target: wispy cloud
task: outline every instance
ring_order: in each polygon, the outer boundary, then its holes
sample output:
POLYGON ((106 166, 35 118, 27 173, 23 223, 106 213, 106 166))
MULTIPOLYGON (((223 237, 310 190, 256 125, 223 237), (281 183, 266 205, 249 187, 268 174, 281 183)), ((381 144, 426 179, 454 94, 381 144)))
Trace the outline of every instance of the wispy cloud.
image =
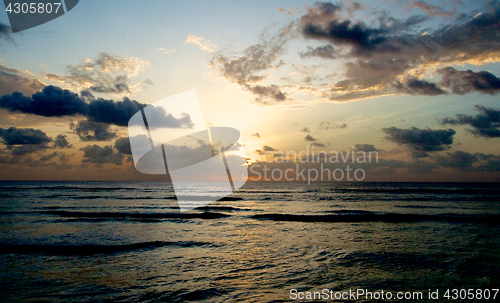
POLYGON ((175 50, 175 49, 172 48, 168 49, 161 47, 160 49, 159 47, 156 51, 162 52, 164 54, 168 54, 176 51, 175 50))
POLYGON ((197 37, 191 34, 189 34, 185 42, 190 44, 194 44, 200 47, 203 51, 211 53, 214 50, 215 46, 215 45, 210 42, 210 41, 206 39, 201 37, 197 37))
POLYGON ((1 22, 0 23, 0 39, 3 39, 10 42, 14 42, 13 36, 12 35, 12 31, 11 27, 1 22))
MULTIPOLYGON (((303 102, 333 101, 340 102, 378 97, 388 95, 418 95, 435 96, 449 94, 462 94, 476 91, 492 94, 498 93, 498 78, 489 72, 457 71, 454 66, 461 66, 465 63, 478 66, 500 61, 500 36, 496 35, 500 13, 500 4, 481 3, 486 7, 483 13, 472 15, 461 14, 460 20, 448 17, 455 15, 456 7, 451 11, 446 11, 440 7, 431 5, 423 1, 411 1, 408 6, 425 11, 427 15, 415 15, 404 18, 397 17, 384 10, 376 10, 371 21, 356 15, 364 9, 360 5, 317 2, 303 10, 292 10, 303 14, 276 35, 263 35, 258 43, 247 47, 239 56, 227 50, 219 52, 212 58, 211 65, 229 82, 238 84, 244 90, 256 95, 256 103, 260 105, 279 105, 297 106, 300 102, 297 97, 310 94, 316 97, 303 102), (283 62, 284 55, 289 51, 290 39, 307 45, 298 51, 301 62, 283 62), (294 72, 289 73, 286 77, 272 77, 282 65, 297 69, 302 63, 308 72, 307 76, 294 72), (439 24, 430 21, 433 16, 447 17, 439 24), (315 65, 306 65, 314 60, 315 65), (319 59, 323 64, 317 65, 319 59)), ((282 13, 292 13, 281 8, 282 13)), ((464 5, 457 1, 456 6, 464 5)))
POLYGON ((123 58, 106 53, 100 53, 95 61, 89 58, 84 59, 80 64, 67 66, 67 75, 58 75, 51 73, 44 75, 50 81, 66 84, 78 90, 87 90, 98 93, 119 94, 128 94, 133 93, 132 88, 138 89, 139 85, 132 85, 130 79, 136 77, 143 71, 150 66, 149 62, 138 58, 130 57, 123 58))

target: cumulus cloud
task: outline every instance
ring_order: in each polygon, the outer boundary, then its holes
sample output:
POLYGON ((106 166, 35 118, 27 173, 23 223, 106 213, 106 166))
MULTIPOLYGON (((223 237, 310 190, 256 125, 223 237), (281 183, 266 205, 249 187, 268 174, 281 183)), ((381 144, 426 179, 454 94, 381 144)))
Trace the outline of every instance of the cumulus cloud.
POLYGON ((10 94, 15 91, 21 92, 25 94, 30 95, 38 91, 42 90, 45 86, 45 84, 35 78, 31 72, 8 67, 0 63, 0 95, 10 94))
POLYGON ((354 147, 354 151, 356 152, 360 151, 365 152, 374 152, 379 151, 374 145, 370 144, 356 144, 354 147))
POLYGON ((89 145, 79 150, 84 152, 82 163, 92 163, 98 166, 105 164, 109 164, 122 165, 122 161, 124 156, 123 154, 115 151, 111 146, 107 146, 103 147, 96 145, 89 145))
POLYGON ((438 70, 437 72, 442 75, 442 79, 440 83, 441 86, 447 88, 451 88, 451 91, 455 94, 463 95, 474 91, 487 94, 493 95, 500 92, 500 79, 494 75, 486 71, 477 72, 477 73, 470 70, 464 71, 460 71, 451 67, 447 67, 438 70))
POLYGON ((428 152, 431 152, 447 150, 453 142, 453 136, 456 132, 452 129, 444 130, 433 130, 429 128, 421 129, 414 127, 407 129, 401 129, 394 127, 382 128, 382 131, 387 134, 386 139, 399 145, 407 146, 414 158, 420 158, 429 156, 428 152))
MULTIPOLYGON (((8 110, 14 112, 28 113, 48 117, 72 116, 81 115, 86 117, 93 122, 98 122, 120 126, 127 126, 130 118, 137 112, 148 105, 124 97, 122 101, 116 101, 99 98, 95 99, 93 95, 87 91, 82 92, 80 97, 76 94, 58 87, 52 86, 46 86, 42 91, 36 93, 30 97, 25 96, 21 93, 15 92, 9 95, 0 96, 0 107, 8 110)), ((166 128, 192 128, 194 124, 188 114, 182 114, 178 119, 168 112, 167 114, 163 108, 154 108, 157 110, 152 110, 157 121, 163 121, 166 128)))
POLYGON ((54 144, 53 147, 56 148, 71 148, 73 145, 68 142, 67 137, 66 135, 58 134, 54 140, 54 144))
POLYGON ((124 58, 105 53, 100 53, 95 61, 88 58, 79 64, 67 66, 67 75, 46 74, 45 76, 48 80, 67 84, 72 86, 79 90, 87 90, 99 93, 118 94, 131 93, 130 78, 136 77, 146 68, 150 66, 150 62, 137 58, 130 57, 124 58))
POLYGON ((493 138, 500 137, 500 110, 498 110, 480 105, 476 105, 474 109, 480 113, 475 116, 460 114, 456 114, 454 118, 449 117, 438 120, 441 125, 451 124, 449 125, 468 125, 472 127, 472 129, 467 129, 467 131, 478 137, 493 138))
POLYGON ((307 135, 304 139, 304 140, 312 142, 317 141, 317 139, 312 137, 311 135, 307 135))
POLYGON ((258 149, 253 152, 260 155, 262 155, 275 151, 279 151, 269 146, 265 145, 264 145, 262 149, 258 149))
POLYGON ((117 136, 115 132, 110 131, 110 125, 105 123, 88 121, 89 120, 80 121, 76 123, 71 122, 70 127, 74 133, 78 135, 82 141, 108 141, 113 139, 117 136))
MULTIPOLYGON (((0 134, 1 142, 7 146, 6 150, 10 152, 12 156, 20 156, 28 154, 35 153, 39 151, 45 150, 50 147, 48 145, 52 140, 52 138, 48 137, 46 133, 39 129, 10 127, 9 129, 0 128, 0 134)), ((19 162, 15 159, 11 159, 8 161, 19 162)))
MULTIPOLYGON (((454 11, 448 12, 422 1, 412 1, 410 5, 426 12, 430 16, 416 15, 405 18, 398 18, 383 10, 373 11, 373 18, 369 21, 363 16, 355 16, 361 5, 339 4, 317 2, 313 5, 305 8, 305 13, 284 30, 288 34, 273 36, 247 48, 241 56, 230 56, 220 52, 213 57, 211 66, 219 70, 225 79, 257 95, 256 101, 261 105, 296 105, 290 101, 313 102, 328 100, 340 102, 400 94, 436 96, 452 93, 462 94, 477 91, 490 94, 498 92, 498 78, 488 72, 458 72, 449 66, 466 64, 479 65, 500 61, 500 37, 496 34, 500 15, 500 4, 493 3, 483 14, 463 15, 458 19, 446 18, 440 23, 433 22, 430 17, 454 15, 454 11), (303 39, 311 44, 298 53, 303 60, 313 56, 324 61, 321 67, 309 66, 310 73, 307 77, 292 72, 271 84, 262 82, 270 80, 278 67, 283 66, 281 59, 287 51, 286 47, 291 39, 303 39), (313 94, 316 98, 312 100, 304 94, 313 94), (265 91, 256 85, 270 88, 265 91), (260 89, 251 89, 255 86, 260 89)), ((288 66, 298 66, 291 62, 288 66)))
POLYGON ((130 141, 128 137, 123 137, 117 139, 114 144, 114 148, 120 152, 120 153, 128 155, 132 155, 131 147, 130 145, 130 141))
POLYGON ((52 141, 52 139, 46 135, 46 133, 42 131, 37 129, 27 128, 21 128, 11 127, 7 129, 3 128, 0 128, 0 136, 2 139, 2 143, 9 145, 39 144, 44 144, 48 143, 52 141))
POLYGON ((299 52, 299 56, 302 58, 313 57, 318 57, 326 59, 332 59, 336 58, 337 54, 336 56, 333 46, 329 45, 324 45, 326 46, 320 46, 315 48, 308 46, 306 52, 299 52))
POLYGON ((426 95, 430 96, 443 95, 448 93, 434 83, 422 79, 410 78, 403 83, 401 83, 398 81, 394 83, 395 87, 398 92, 406 93, 412 95, 426 95))
POLYGON ((197 37, 191 34, 189 34, 185 42, 190 44, 194 44, 200 47, 203 51, 211 53, 213 50, 215 46, 215 45, 210 42, 210 41, 206 39, 201 37, 197 37))
POLYGON ((471 170, 473 164, 478 161, 478 157, 470 153, 461 151, 456 151, 452 152, 448 152, 444 155, 437 155, 433 158, 437 164, 443 167, 447 167, 452 168, 456 170, 471 170))
POLYGON ((78 97, 78 95, 67 90, 52 86, 45 86, 43 90, 32 95, 32 97, 28 97, 19 92, 14 92, 9 95, 4 95, 0 97, 0 108, 3 108, 13 112, 17 112, 28 113, 47 117, 62 116, 71 116, 79 114, 84 115, 88 113, 88 105, 78 97))
POLYGON ((311 146, 316 147, 326 147, 325 144, 317 142, 315 142, 311 144, 311 146))
POLYGON ((243 90, 249 91, 255 95, 257 103, 266 104, 280 102, 286 100, 286 94, 282 92, 280 87, 274 84, 268 85, 262 85, 257 83, 263 82, 268 76, 261 73, 278 68, 284 64, 284 60, 278 60, 279 56, 284 53, 284 47, 290 37, 288 30, 282 30, 279 34, 268 40, 263 40, 259 43, 246 48, 241 56, 235 56, 226 54, 224 50, 215 54, 211 59, 210 66, 218 70, 227 81, 240 85, 243 90))
POLYGON ((299 130, 302 132, 310 132, 310 129, 306 127, 303 128, 299 130))

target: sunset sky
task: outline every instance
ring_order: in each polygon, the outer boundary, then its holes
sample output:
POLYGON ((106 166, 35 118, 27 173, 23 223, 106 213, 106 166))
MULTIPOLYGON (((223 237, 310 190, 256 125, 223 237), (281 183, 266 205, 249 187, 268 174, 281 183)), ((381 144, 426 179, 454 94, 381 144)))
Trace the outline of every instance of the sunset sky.
MULTIPOLYGON (((195 89, 208 125, 233 127, 241 131, 246 155, 254 165, 264 160, 260 155, 266 150, 271 155, 289 151, 378 151, 379 163, 366 166, 366 181, 500 181, 500 108, 498 98, 500 89, 500 5, 494 1, 449 0, 445 1, 354 1, 332 2, 274 1, 82 1, 68 13, 43 25, 13 34, 5 10, 0 11, 0 180, 162 180, 162 176, 143 175, 135 170, 128 145, 127 123, 131 116, 143 107, 170 96, 195 89)), ((273 168, 286 169, 281 163, 270 163, 273 168)))

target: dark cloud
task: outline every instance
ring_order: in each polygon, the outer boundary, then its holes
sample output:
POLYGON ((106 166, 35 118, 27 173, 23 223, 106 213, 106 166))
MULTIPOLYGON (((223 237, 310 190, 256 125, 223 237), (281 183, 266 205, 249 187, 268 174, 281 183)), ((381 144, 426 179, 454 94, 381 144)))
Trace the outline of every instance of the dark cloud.
POLYGON ((259 133, 258 132, 250 135, 258 138, 260 138, 261 137, 259 133))
POLYGON ((10 42, 14 42, 13 36, 12 35, 12 31, 11 27, 1 22, 0 23, 0 39, 3 39, 10 42))
POLYGON ((303 31, 304 37, 314 39, 331 41, 329 42, 340 45, 349 45, 354 47, 356 53, 360 53, 376 49, 376 47, 382 44, 386 40, 383 35, 385 32, 379 29, 373 29, 368 27, 363 23, 359 22, 354 24, 349 20, 340 21, 336 20, 332 20, 326 27, 311 23, 304 26, 303 31))
POLYGON ((54 140, 54 144, 53 147, 56 148, 69 148, 73 146, 73 145, 68 142, 66 138, 68 136, 60 134, 59 135, 58 134, 54 140))
MULTIPOLYGON (((340 59, 352 61, 346 63, 346 73, 327 90, 318 87, 329 100, 344 101, 373 97, 388 94, 399 93, 436 96, 448 93, 443 88, 452 88, 452 93, 465 93, 476 90, 488 93, 497 92, 498 78, 487 72, 479 72, 474 75, 453 73, 448 79, 449 69, 442 69, 444 81, 438 85, 409 75, 419 75, 436 62, 447 64, 482 64, 494 60, 500 48, 500 37, 496 35, 500 13, 500 4, 496 4, 494 8, 489 12, 474 16, 469 16, 465 22, 451 22, 424 33, 418 28, 427 18, 420 16, 414 16, 404 20, 400 20, 389 16, 385 13, 379 13, 378 24, 368 25, 362 22, 342 19, 342 7, 338 5, 335 14, 309 13, 301 18, 300 27, 303 37, 320 41, 328 41, 334 45, 340 59)), ((420 1, 412 3, 432 15, 437 15, 441 13, 438 7, 432 7, 420 1)), ((323 4, 318 3, 314 5, 321 13, 323 4)))
MULTIPOLYGON (((297 95, 304 93, 338 102, 363 99, 398 94, 437 96, 449 93, 447 89, 460 94, 476 91, 492 94, 498 92, 498 78, 488 72, 457 72, 450 68, 440 70, 442 82, 434 83, 426 79, 438 76, 434 67, 469 64, 480 65, 497 61, 500 54, 500 37, 497 33, 500 16, 500 3, 491 3, 490 7, 481 14, 462 14, 461 18, 446 18, 439 24, 428 16, 453 16, 455 11, 448 12, 422 1, 412 1, 409 6, 425 11, 429 15, 415 15, 400 20, 383 10, 374 10, 369 18, 353 15, 361 5, 316 2, 313 6, 305 8, 305 13, 287 28, 288 34, 282 39, 271 37, 247 48, 242 56, 229 56, 221 52, 212 58, 211 66, 218 69, 227 81, 238 84, 244 89, 257 95, 257 100, 261 105, 288 104, 297 95), (300 73, 291 73, 277 82, 271 85, 259 83, 269 78, 264 72, 273 70, 282 65, 281 57, 285 54, 286 41, 300 38, 315 42, 304 51, 299 53, 303 58, 313 56, 325 59, 324 65, 305 67, 308 71, 307 76, 300 73), (329 66, 334 66, 336 71, 327 73, 329 66), (345 70, 339 70, 338 66, 343 66, 345 70)), ((299 65, 291 64, 293 68, 299 65)))
POLYGON ((478 137, 493 138, 500 137, 500 111, 492 108, 485 107, 481 105, 477 105, 473 108, 480 113, 475 116, 466 115, 462 114, 456 114, 454 119, 450 117, 444 118, 439 120, 439 124, 444 125, 448 124, 453 125, 468 125, 472 127, 472 129, 467 129, 467 131, 478 137))
POLYGON ((50 86, 46 86, 42 91, 33 94, 31 98, 25 96, 19 92, 15 92, 10 95, 4 95, 0 97, 0 108, 3 108, 13 112, 17 112, 28 113, 48 117, 59 116, 88 115, 88 106, 84 101, 79 98, 77 94, 73 93, 68 90, 64 90, 58 87, 50 86))
POLYGON ((264 145, 262 149, 258 149, 253 152, 256 153, 260 155, 265 155, 263 154, 269 153, 275 151, 279 151, 269 146, 265 145, 264 145))
POLYGON ((8 145, 6 149, 11 151, 12 155, 19 156, 30 154, 45 150, 49 147, 48 146, 44 144, 28 144, 24 145, 8 145))
POLYGON ((89 145, 79 150, 84 151, 82 162, 85 163, 92 163, 98 166, 102 164, 109 164, 122 165, 123 154, 115 151, 111 146, 107 146, 103 147, 96 145, 89 145))
POLYGON ((335 53, 334 47, 330 45, 326 45, 324 46, 320 46, 315 48, 308 46, 306 52, 299 52, 300 57, 303 58, 314 57, 318 57, 326 59, 332 59, 336 58, 337 55, 335 53))
POLYGON ((386 139, 399 145, 404 145, 408 147, 414 158, 420 158, 429 156, 428 152, 440 151, 448 149, 453 142, 453 136, 456 132, 452 129, 444 130, 421 129, 414 127, 407 129, 402 129, 394 127, 387 128, 382 128, 382 131, 387 134, 386 139))
POLYGON ((257 85, 251 86, 249 85, 245 88, 250 91, 254 94, 258 96, 255 100, 260 103, 264 103, 264 104, 283 101, 286 99, 286 95, 280 89, 277 85, 271 85, 267 86, 257 85), (267 101, 267 99, 271 99, 271 101, 267 101))
POLYGON ((313 136, 307 135, 304 139, 304 140, 312 142, 317 141, 317 139, 312 137, 313 136))
POLYGON ((302 132, 310 132, 310 129, 306 127, 303 128, 299 130, 302 132))
POLYGON ((400 83, 399 81, 394 84, 398 92, 406 93, 412 95, 424 95, 433 96, 447 94, 447 92, 440 88, 435 83, 429 82, 425 80, 413 78, 408 78, 405 83, 400 83))
POLYGON ((318 147, 326 147, 325 144, 317 142, 315 142, 311 144, 311 146, 318 147))
POLYGON ((143 108, 147 106, 147 104, 143 104, 125 97, 122 101, 107 100, 100 98, 91 101, 88 105, 88 113, 87 117, 92 121, 99 122, 121 126, 127 126, 130 119, 134 114, 143 108))
POLYGON ((11 127, 7 129, 0 128, 0 136, 2 139, 2 143, 9 145, 39 144, 46 144, 52 141, 52 139, 46 135, 46 133, 40 130, 29 128, 21 128, 11 127))
POLYGON ((41 156, 39 160, 39 161, 44 162, 50 161, 51 160, 59 155, 59 153, 55 152, 52 153, 44 155, 41 156))
POLYGON ((380 150, 376 149, 374 145, 370 144, 356 144, 354 147, 354 151, 356 152, 360 151, 365 152, 373 152, 378 151, 380 150))
POLYGON ((123 137, 117 139, 114 144, 114 148, 120 152, 120 153, 128 155, 132 155, 131 147, 130 145, 130 141, 128 137, 123 137))
POLYGON ((338 129, 343 129, 347 128, 347 124, 343 123, 344 124, 337 124, 335 125, 329 122, 320 122, 318 128, 321 130, 338 129))
POLYGON ((437 164, 443 167, 447 167, 452 168, 456 170, 471 170, 473 164, 479 160, 476 156, 467 152, 459 151, 452 152, 448 152, 444 155, 437 155, 433 158, 437 164))
POLYGON ((500 92, 500 79, 494 75, 486 71, 477 72, 477 73, 470 70, 464 71, 459 71, 451 67, 447 67, 438 70, 437 72, 442 75, 442 79, 440 85, 446 88, 450 88, 454 94, 463 95, 475 91, 492 95, 500 92))
POLYGON ((482 154, 473 154, 481 161, 482 161, 480 165, 475 168, 476 171, 497 172, 500 172, 500 156, 496 155, 489 154, 489 155, 484 154, 480 153, 482 154))
MULTIPOLYGON (((0 107, 8 110, 12 112, 17 112, 28 113, 47 117, 62 116, 70 116, 81 115, 86 117, 93 122, 98 122, 120 126, 127 126, 130 118, 137 112, 148 105, 124 97, 122 101, 116 101, 99 98, 95 99, 93 95, 87 91, 82 91, 81 97, 74 93, 54 86, 46 86, 42 91, 33 94, 31 98, 26 96, 19 92, 15 92, 9 95, 0 96, 0 107)), ((172 114, 168 113, 162 108, 152 107, 155 109, 150 112, 155 115, 156 121, 163 122, 163 125, 168 128, 192 128, 194 124, 188 114, 182 114, 180 118, 175 118, 172 114)))
POLYGON ((110 131, 110 126, 111 125, 99 122, 95 122, 84 120, 86 121, 80 121, 76 124, 71 121, 70 128, 74 133, 78 135, 82 141, 108 141, 113 139, 117 136, 115 132, 110 131))
MULTIPOLYGON (((0 128, 0 134, 1 142, 7 146, 6 151, 10 151, 11 156, 22 156, 28 154, 35 153, 49 148, 48 143, 52 142, 52 138, 48 137, 45 132, 36 129, 28 128, 19 128, 11 127, 7 129, 0 128)), ((19 160, 15 158, 9 159, 10 162, 15 163, 19 162, 19 160)))

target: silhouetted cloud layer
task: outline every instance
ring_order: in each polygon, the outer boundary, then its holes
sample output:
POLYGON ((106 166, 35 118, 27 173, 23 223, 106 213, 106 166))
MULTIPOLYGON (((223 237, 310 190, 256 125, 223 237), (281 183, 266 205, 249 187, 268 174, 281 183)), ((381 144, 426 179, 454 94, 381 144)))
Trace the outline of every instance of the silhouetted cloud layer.
POLYGON ((477 115, 473 116, 461 114, 456 114, 455 118, 448 117, 438 120, 441 125, 451 124, 449 125, 468 125, 472 127, 472 129, 468 129, 466 130, 476 136, 490 138, 500 137, 500 111, 492 108, 485 107, 481 105, 477 105, 474 107, 476 111, 481 112, 477 115))
MULTIPOLYGON (((12 112, 19 112, 33 114, 48 117, 72 116, 81 115, 86 117, 93 122, 98 122, 120 126, 127 126, 130 118, 137 112, 148 105, 124 97, 122 101, 116 101, 99 98, 95 99, 94 96, 87 91, 82 91, 82 97, 68 90, 53 86, 46 86, 43 90, 32 95, 32 97, 28 97, 19 92, 15 92, 11 94, 0 97, 0 107, 8 110, 12 112)), ((161 108, 155 111, 158 121, 164 121, 163 125, 168 128, 192 128, 194 124, 188 114, 184 114, 179 118, 173 117, 171 113, 167 113, 161 108)))
POLYGON ((79 150, 84 151, 82 162, 85 163, 92 163, 98 166, 102 164, 109 164, 122 165, 122 161, 124 156, 123 154, 115 151, 111 146, 107 146, 103 147, 96 145, 89 145, 79 150))
POLYGON ((399 145, 403 145, 408 147, 414 158, 420 158, 429 156, 428 152, 440 151, 449 149, 451 144, 453 143, 453 136, 456 132, 452 129, 444 130, 421 129, 414 127, 407 129, 402 129, 394 127, 390 127, 388 128, 382 128, 382 131, 387 134, 386 139, 399 145))
POLYGON ((442 79, 440 83, 441 86, 447 88, 451 88, 451 91, 455 94, 463 95, 475 91, 492 95, 500 92, 500 79, 494 75, 486 71, 476 72, 478 73, 469 70, 465 71, 460 71, 451 67, 448 67, 438 70, 438 73, 442 75, 442 79))
POLYGON ((40 130, 29 128, 21 128, 11 127, 7 129, 0 128, 0 135, 2 139, 2 143, 9 145, 39 144, 44 144, 48 143, 52 141, 52 139, 46 135, 46 133, 40 130))

